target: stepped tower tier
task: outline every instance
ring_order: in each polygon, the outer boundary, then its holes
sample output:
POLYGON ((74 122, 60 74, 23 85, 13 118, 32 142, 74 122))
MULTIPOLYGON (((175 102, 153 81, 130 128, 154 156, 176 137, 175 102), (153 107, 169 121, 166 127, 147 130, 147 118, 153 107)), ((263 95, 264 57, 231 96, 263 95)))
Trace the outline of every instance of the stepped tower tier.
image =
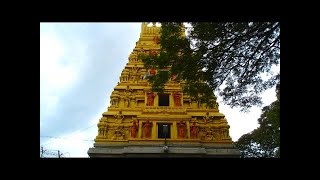
POLYGON ((240 157, 240 152, 234 147, 233 142, 229 134, 229 126, 224 114, 220 113, 218 107, 218 102, 212 110, 182 92, 181 83, 173 78, 166 84, 164 93, 160 93, 152 92, 151 86, 146 79, 147 76, 152 76, 157 72, 153 69, 145 69, 143 63, 138 56, 139 53, 158 53, 160 49, 160 45, 159 41, 160 35, 160 28, 154 22, 150 27, 145 21, 141 25, 141 33, 136 45, 128 58, 128 62, 121 73, 119 82, 115 87, 110 97, 110 105, 99 121, 98 125, 98 134, 95 139, 94 146, 88 150, 89 157, 240 157))

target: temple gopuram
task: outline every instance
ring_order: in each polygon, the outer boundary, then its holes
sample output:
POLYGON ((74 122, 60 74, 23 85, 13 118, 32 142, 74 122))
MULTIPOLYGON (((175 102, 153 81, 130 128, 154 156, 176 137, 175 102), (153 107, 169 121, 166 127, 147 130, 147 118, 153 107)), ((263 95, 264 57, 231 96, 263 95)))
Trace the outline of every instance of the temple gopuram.
POLYGON ((110 96, 110 105, 105 113, 103 113, 98 124, 98 134, 94 141, 93 147, 88 150, 88 155, 92 158, 96 158, 103 157, 107 158, 120 157, 205 157, 240 158, 240 152, 235 147, 229 133, 229 126, 224 114, 220 113, 217 101, 214 108, 210 109, 193 98, 183 93, 181 87, 182 82, 178 81, 173 77, 166 84, 164 93, 160 93, 152 92, 151 85, 147 82, 147 77, 157 74, 156 69, 145 69, 142 61, 138 57, 138 53, 157 53, 160 49, 159 36, 160 27, 153 22, 151 26, 144 22, 141 26, 141 33, 135 47, 128 58, 128 62, 122 71, 119 81, 110 96))

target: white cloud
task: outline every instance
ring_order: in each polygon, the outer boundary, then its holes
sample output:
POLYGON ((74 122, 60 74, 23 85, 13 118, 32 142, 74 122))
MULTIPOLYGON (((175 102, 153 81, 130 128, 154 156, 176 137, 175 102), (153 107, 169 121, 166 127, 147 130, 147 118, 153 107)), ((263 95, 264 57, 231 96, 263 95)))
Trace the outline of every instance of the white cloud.
MULTIPOLYGON (((63 135, 62 134, 60 138, 53 138, 48 142, 42 145, 47 149, 50 150, 58 150, 66 155, 63 157, 88 157, 88 156, 87 152, 90 147, 93 147, 94 139, 96 136, 98 131, 97 124, 101 116, 101 114, 100 114, 95 116, 95 117, 88 121, 88 127, 84 129, 80 130, 67 134, 63 135)), ((51 151, 54 152, 58 152, 56 151, 51 151)))
POLYGON ((260 107, 253 107, 249 110, 251 111, 247 113, 240 112, 240 108, 231 108, 228 106, 223 104, 220 97, 218 97, 219 107, 219 111, 225 115, 229 125, 230 125, 230 137, 231 135, 233 141, 237 141, 242 135, 250 132, 255 129, 259 126, 257 121, 261 114, 261 109, 265 106, 269 105, 276 100, 276 97, 275 88, 272 88, 265 91, 265 92, 261 94, 263 105, 260 107))
MULTIPOLYGON (((70 43, 66 42, 55 32, 53 24, 41 24, 40 41, 40 95, 41 113, 42 117, 46 117, 53 115, 55 113, 55 109, 61 97, 77 80, 80 71, 83 66, 86 59, 85 53, 86 47, 83 43, 76 42, 70 43)), ((41 121, 44 121, 45 118, 42 118, 41 121)))
POLYGON ((219 103, 219 111, 224 114, 230 126, 229 132, 230 130, 230 135, 233 141, 235 141, 244 134, 249 132, 256 128, 258 125, 257 120, 260 114, 259 112, 259 108, 252 108, 250 112, 251 113, 244 113, 240 112, 240 108, 234 108, 232 109, 228 106, 221 103, 219 103))
POLYGON ((53 33, 48 32, 44 34, 40 34, 40 92, 41 110, 44 112, 53 112, 54 108, 55 107, 57 103, 59 98, 57 96, 55 92, 56 92, 53 88, 57 86, 58 79, 54 79, 54 70, 60 69, 58 68, 56 62, 60 59, 63 54, 64 49, 61 42, 55 37, 53 33))

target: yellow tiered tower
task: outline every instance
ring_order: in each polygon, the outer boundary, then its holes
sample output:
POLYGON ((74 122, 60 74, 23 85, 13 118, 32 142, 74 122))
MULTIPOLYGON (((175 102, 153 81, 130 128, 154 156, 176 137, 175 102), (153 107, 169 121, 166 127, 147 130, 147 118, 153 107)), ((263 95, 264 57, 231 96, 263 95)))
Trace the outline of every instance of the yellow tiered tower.
POLYGON ((90 157, 240 157, 240 152, 234 146, 231 138, 229 135, 229 126, 223 114, 219 112, 217 102, 214 109, 209 109, 196 101, 182 92, 181 82, 176 81, 173 76, 165 87, 165 92, 161 94, 152 92, 151 85, 146 81, 146 76, 151 76, 156 73, 154 69, 146 70, 142 62, 138 57, 138 53, 156 53, 160 51, 159 38, 159 34, 160 28, 153 22, 151 27, 146 23, 142 23, 140 37, 133 51, 129 56, 129 60, 122 72, 120 77, 120 81, 116 86, 110 97, 111 102, 107 112, 104 112, 98 124, 98 134, 95 139, 94 147, 89 149, 88 153, 90 157))

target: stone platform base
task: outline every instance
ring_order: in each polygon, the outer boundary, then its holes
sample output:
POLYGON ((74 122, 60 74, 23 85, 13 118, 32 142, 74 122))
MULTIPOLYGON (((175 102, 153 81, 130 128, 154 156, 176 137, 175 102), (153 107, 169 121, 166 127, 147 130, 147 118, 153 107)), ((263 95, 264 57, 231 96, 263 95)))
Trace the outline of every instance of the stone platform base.
POLYGON ((240 158, 240 151, 235 148, 233 144, 180 144, 167 144, 166 148, 164 144, 149 145, 145 144, 128 144, 126 145, 96 145, 88 150, 88 155, 92 158, 145 158, 183 157, 184 158, 188 157, 207 158, 240 158))

